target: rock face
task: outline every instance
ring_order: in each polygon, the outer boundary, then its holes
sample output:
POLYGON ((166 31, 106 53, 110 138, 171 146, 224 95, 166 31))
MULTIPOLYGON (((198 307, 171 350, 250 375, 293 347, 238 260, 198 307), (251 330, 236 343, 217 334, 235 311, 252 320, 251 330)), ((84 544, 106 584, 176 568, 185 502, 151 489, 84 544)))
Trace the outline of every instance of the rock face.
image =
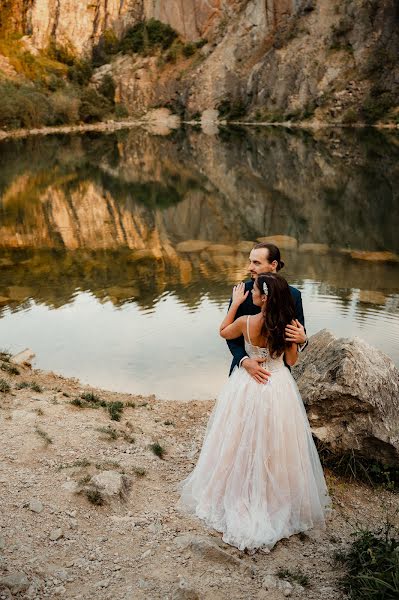
POLYGON ((105 31, 112 29, 119 35, 128 27, 143 19, 156 18, 171 25, 186 41, 204 39, 209 41, 193 60, 179 62, 171 68, 153 64, 150 59, 135 56, 117 57, 112 73, 119 87, 119 97, 133 114, 154 105, 173 105, 189 117, 204 110, 222 108, 225 114, 247 114, 263 120, 274 120, 315 118, 350 122, 362 117, 374 120, 398 103, 399 77, 399 41, 398 14, 395 0, 321 0, 156 0, 98 0, 85 4, 77 0, 11 0, 0 12, 0 32, 16 31, 29 37, 29 43, 38 48, 46 48, 50 41, 72 46, 78 54, 88 55, 105 31))
POLYGON ((399 461, 399 371, 388 357, 359 338, 347 339, 337 339, 328 330, 322 330, 310 338, 309 347, 299 364, 294 368, 293 372, 307 410, 308 416, 314 435, 338 454, 353 450, 364 458, 376 460, 391 466, 397 466, 399 461))

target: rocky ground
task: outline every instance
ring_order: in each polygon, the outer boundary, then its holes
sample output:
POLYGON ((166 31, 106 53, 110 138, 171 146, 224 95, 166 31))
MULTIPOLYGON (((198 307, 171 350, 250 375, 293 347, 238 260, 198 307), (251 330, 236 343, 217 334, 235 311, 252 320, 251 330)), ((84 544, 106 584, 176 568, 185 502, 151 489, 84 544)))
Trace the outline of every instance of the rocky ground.
POLYGON ((334 553, 350 542, 351 534, 357 526, 377 526, 383 522, 387 512, 391 514, 397 497, 385 490, 376 490, 326 474, 333 501, 333 515, 325 531, 297 535, 279 542, 270 554, 257 553, 248 555, 223 543, 219 534, 208 530, 198 520, 180 514, 175 507, 178 498, 177 485, 190 471, 195 463, 213 402, 169 402, 88 388, 75 380, 18 366, 19 375, 2 372, 0 399, 0 450, 2 458, 0 468, 0 598, 58 598, 110 600, 151 599, 259 599, 276 600, 289 596, 311 600, 328 600, 345 598, 339 588, 340 569, 334 561, 334 553), (107 407, 83 408, 70 404, 72 400, 92 391, 104 402, 122 402, 124 406, 120 421, 112 421, 107 407), (157 441, 166 451, 160 459, 149 447, 157 441))

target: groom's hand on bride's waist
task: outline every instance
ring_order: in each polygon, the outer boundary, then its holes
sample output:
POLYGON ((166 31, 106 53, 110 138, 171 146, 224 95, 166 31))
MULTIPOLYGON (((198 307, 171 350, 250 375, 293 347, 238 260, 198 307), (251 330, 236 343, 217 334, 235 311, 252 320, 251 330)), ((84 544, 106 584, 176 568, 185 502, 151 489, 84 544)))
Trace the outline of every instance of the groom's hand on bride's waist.
POLYGON ((271 376, 271 373, 265 370, 261 365, 265 360, 264 358, 254 358, 244 357, 241 362, 241 367, 245 369, 256 382, 266 384, 271 376))

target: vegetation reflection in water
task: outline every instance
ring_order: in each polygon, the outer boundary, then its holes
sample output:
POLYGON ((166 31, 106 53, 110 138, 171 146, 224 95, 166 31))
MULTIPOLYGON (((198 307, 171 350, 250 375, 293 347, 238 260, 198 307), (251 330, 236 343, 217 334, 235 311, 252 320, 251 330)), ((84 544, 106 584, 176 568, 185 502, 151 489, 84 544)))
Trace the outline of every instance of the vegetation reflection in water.
MULTIPOLYGON (((225 372, 229 358, 222 344, 210 337, 202 346, 195 339, 206 321, 209 334, 223 311, 233 282, 245 277, 247 255, 254 239, 279 234, 288 279, 303 289, 309 332, 327 326, 340 335, 358 333, 379 347, 399 363, 399 286, 398 135, 371 131, 323 132, 314 137, 302 132, 296 134, 279 130, 227 130, 210 137, 192 129, 161 138, 137 130, 107 135, 59 136, 0 143, 0 292, 2 345, 39 343, 29 336, 29 323, 39 318, 34 306, 43 305, 53 309, 76 304, 77 295, 89 292, 93 302, 121 309, 135 307, 137 312, 126 311, 126 323, 134 317, 133 329, 144 316, 159 311, 166 298, 174 299, 168 310, 197 313, 188 347, 174 348, 174 363, 167 362, 168 375, 174 382, 164 393, 153 384, 142 360, 117 354, 125 369, 124 388, 167 396, 191 397, 190 378, 212 371, 199 396, 213 396, 225 372), (22 310, 26 327, 26 341, 12 336, 14 320, 22 310), (182 369, 186 376, 178 380, 182 369)), ((40 317, 49 348, 38 356, 38 365, 52 369, 51 330, 47 312, 40 317)), ((67 334, 60 347, 65 373, 85 378, 86 360, 81 368, 68 369, 71 349, 67 334)), ((101 384, 120 389, 117 373, 110 368, 101 384)), ((164 325, 162 332, 165 353, 173 332, 164 325)), ((101 360, 117 350, 117 340, 110 340, 101 360)), ((101 321, 92 344, 101 344, 101 321)))

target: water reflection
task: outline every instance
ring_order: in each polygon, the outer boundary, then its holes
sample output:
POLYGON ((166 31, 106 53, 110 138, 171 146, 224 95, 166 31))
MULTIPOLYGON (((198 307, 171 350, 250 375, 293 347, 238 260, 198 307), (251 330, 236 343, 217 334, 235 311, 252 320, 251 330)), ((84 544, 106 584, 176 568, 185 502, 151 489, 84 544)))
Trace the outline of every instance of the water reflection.
POLYGON ((315 136, 278 130, 225 130, 218 136, 207 136, 192 129, 176 131, 169 137, 156 137, 135 129, 108 135, 56 136, 0 143, 0 329, 3 347, 31 346, 38 352, 38 365, 98 382, 99 343, 108 378, 100 383, 109 387, 149 393, 156 391, 151 369, 145 362, 146 352, 137 353, 135 343, 127 346, 121 341, 129 327, 140 328, 150 350, 162 335, 164 353, 158 393, 164 397, 193 395, 187 387, 199 371, 206 379, 196 396, 210 397, 225 374, 229 356, 215 334, 217 322, 224 310, 232 282, 245 277, 247 253, 256 238, 278 234, 286 265, 285 276, 303 290, 309 332, 326 326, 341 335, 360 335, 399 361, 399 209, 399 147, 397 134, 368 131, 320 132, 315 136), (111 330, 122 317, 120 336, 107 339, 102 320, 106 314, 111 330), (82 331, 81 317, 93 333, 93 348, 82 331), (184 324, 187 329, 176 347, 175 328, 184 324), (70 323, 67 331, 61 323, 70 323))

